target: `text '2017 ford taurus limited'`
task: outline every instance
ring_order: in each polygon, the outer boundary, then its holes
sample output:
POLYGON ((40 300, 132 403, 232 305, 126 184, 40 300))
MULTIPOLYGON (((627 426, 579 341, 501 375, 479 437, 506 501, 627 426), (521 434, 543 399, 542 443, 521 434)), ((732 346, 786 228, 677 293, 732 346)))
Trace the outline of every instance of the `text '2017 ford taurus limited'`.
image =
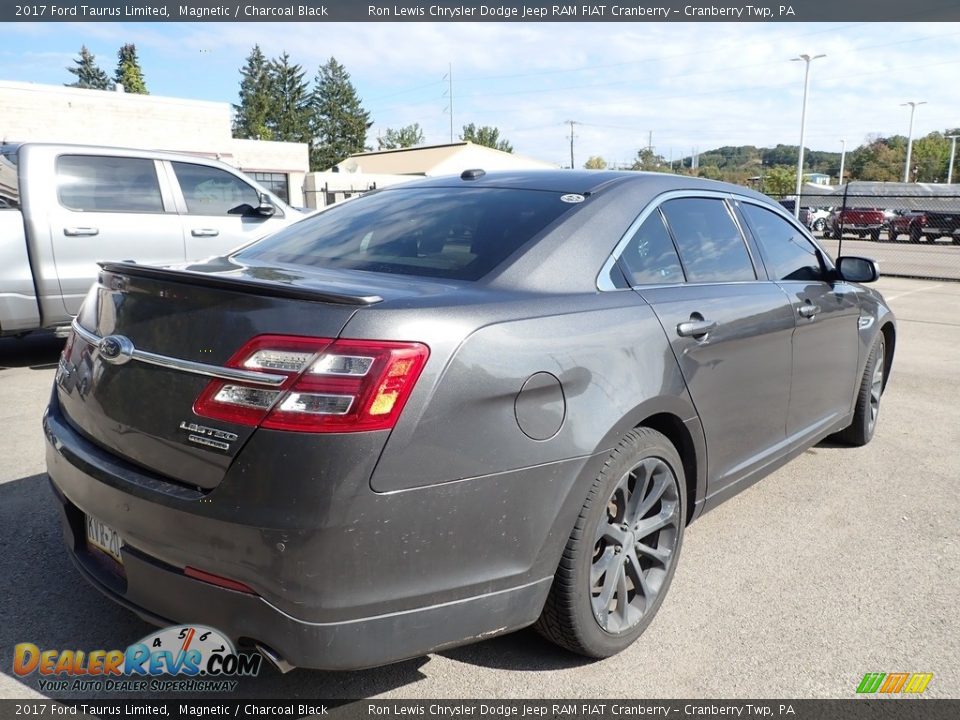
POLYGON ((294 666, 340 669, 379 665, 529 626, 573 652, 604 658, 629 646, 652 620, 671 584, 686 524, 830 434, 857 446, 872 439, 895 344, 894 318, 880 294, 861 285, 878 277, 873 261, 848 256, 834 262, 780 206, 744 188, 672 175, 565 171, 492 174, 469 170, 459 177, 424 180, 370 193, 305 220, 227 256, 175 269, 105 263, 66 341, 45 423, 48 467, 72 558, 85 577, 109 597, 154 623, 199 622, 294 666))

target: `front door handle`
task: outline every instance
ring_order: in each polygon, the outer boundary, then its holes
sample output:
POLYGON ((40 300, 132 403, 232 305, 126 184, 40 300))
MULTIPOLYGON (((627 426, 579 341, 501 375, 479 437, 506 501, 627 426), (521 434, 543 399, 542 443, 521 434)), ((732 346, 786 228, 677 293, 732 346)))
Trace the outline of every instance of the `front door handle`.
POLYGON ((699 338, 704 336, 717 327, 717 322, 703 319, 692 319, 689 321, 679 323, 676 328, 677 334, 681 337, 690 337, 699 338))
POLYGON ((199 228, 197 229, 192 229, 191 232, 192 236, 197 237, 214 237, 219 235, 219 230, 210 228, 199 228))
POLYGON ((816 305, 807 303, 799 307, 798 312, 801 317, 808 318, 814 318, 820 311, 820 307, 816 305))
POLYGON ((63 230, 65 236, 95 236, 99 234, 99 229, 94 227, 65 227, 63 230))

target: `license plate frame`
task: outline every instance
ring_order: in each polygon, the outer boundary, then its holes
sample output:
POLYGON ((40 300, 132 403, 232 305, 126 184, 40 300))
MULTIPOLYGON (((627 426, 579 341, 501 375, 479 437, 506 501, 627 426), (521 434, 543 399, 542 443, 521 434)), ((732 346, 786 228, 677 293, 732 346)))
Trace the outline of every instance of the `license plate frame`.
POLYGON ((115 529, 87 513, 85 517, 85 533, 88 546, 104 554, 122 566, 123 562, 121 550, 124 544, 121 536, 115 529))

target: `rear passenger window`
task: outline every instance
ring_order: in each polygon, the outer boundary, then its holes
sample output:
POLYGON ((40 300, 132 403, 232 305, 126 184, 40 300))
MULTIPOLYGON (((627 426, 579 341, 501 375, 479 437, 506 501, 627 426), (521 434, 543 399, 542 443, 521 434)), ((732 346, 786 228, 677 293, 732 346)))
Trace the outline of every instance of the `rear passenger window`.
POLYGON ((756 205, 744 202, 740 206, 760 247, 772 279, 777 280, 789 280, 812 281, 823 279, 823 270, 820 259, 815 248, 796 227, 775 213, 756 205))
POLYGON ((674 238, 689 282, 721 282, 754 280, 756 277, 751 260, 738 227, 731 216, 724 200, 709 198, 682 198, 666 201, 661 207, 674 238))
POLYGON ((93 212, 158 213, 164 211, 159 184, 153 159, 101 156, 77 156, 65 155, 57 158, 56 167, 58 197, 61 205, 71 210, 93 212))
POLYGON ((243 215, 252 213, 259 204, 259 194, 254 188, 233 175, 221 169, 189 163, 173 162, 173 167, 187 206, 188 213, 192 215, 220 216, 227 215, 243 215))
POLYGON ((666 283, 680 283, 684 281, 683 271, 675 247, 665 226, 659 211, 654 211, 639 227, 620 256, 619 261, 623 271, 631 285, 666 283))

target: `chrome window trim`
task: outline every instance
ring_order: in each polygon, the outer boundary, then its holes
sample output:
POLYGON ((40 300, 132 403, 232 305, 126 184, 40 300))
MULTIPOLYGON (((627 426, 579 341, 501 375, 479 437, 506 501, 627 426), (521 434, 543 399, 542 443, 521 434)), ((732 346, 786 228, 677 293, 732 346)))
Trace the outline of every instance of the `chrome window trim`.
MULTIPOLYGON (((279 387, 287 380, 289 376, 266 373, 247 371, 180 359, 149 352, 134 348, 131 353, 130 359, 152 365, 187 373, 219 379, 238 381, 265 387, 279 387)), ((103 338, 92 332, 82 327, 75 318, 72 323, 72 328, 75 333, 86 342, 98 349, 103 338)))
MULTIPOLYGON (((726 201, 728 211, 741 234, 747 252, 757 277, 753 280, 729 281, 738 283, 753 282, 769 282, 766 276, 765 267, 754 255, 747 233, 747 228, 742 227, 736 215, 732 210, 731 203, 748 202, 773 211, 789 219, 792 224, 803 230, 791 217, 779 212, 775 206, 745 195, 726 191, 688 189, 668 191, 659 195, 649 203, 631 224, 616 245, 599 272, 596 282, 597 290, 601 292, 632 290, 637 288, 658 287, 662 285, 653 283, 621 288, 615 287, 610 279, 610 274, 615 264, 633 236, 650 215, 668 200, 678 199, 701 198, 720 199, 726 201)), ((686 282, 682 285, 728 284, 727 282, 713 280, 700 282, 686 282)), ((828 266, 832 266, 828 256, 815 241, 814 246, 821 252, 828 266)), ((804 228, 804 236, 808 239, 812 239, 804 228)), ((676 286, 678 283, 668 283, 667 286, 676 286)))

